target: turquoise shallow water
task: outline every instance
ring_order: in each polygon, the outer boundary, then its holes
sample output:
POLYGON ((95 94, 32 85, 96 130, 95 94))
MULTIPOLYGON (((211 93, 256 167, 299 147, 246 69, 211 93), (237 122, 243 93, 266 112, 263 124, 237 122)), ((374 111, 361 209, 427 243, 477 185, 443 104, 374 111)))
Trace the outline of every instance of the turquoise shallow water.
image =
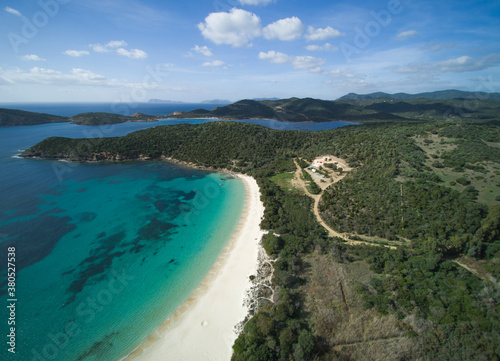
MULTIPOLYGON (((20 151, 50 136, 82 137, 123 135, 135 130, 162 124, 190 123, 196 124, 214 120, 169 120, 156 123, 130 123, 101 127, 84 127, 71 124, 61 124, 0 128, 0 330, 4 345, 0 350, 0 359, 30 361, 58 360, 65 361, 87 360, 110 361, 119 359, 133 350, 185 301, 203 279, 223 249, 236 226, 242 211, 245 193, 243 182, 223 174, 211 173, 162 162, 137 162, 90 164, 71 164, 57 161, 22 159, 15 157, 20 151), (6 342, 8 333, 7 248, 16 246, 16 354, 8 353, 6 342)), ((295 129, 299 125, 261 121, 263 125, 280 129, 295 129)), ((320 130, 315 123, 307 130, 320 130)))
POLYGON ((16 239, 18 267, 23 267, 18 273, 17 296, 18 300, 18 352, 13 359, 100 360, 115 360, 131 351, 183 303, 202 280, 214 263, 237 225, 243 207, 245 191, 242 182, 227 175, 184 169, 162 162, 150 163, 91 165, 79 165, 81 173, 87 175, 82 179, 76 177, 49 187, 49 192, 37 195, 38 203, 34 214, 12 217, 2 224, 2 231, 13 237, 4 237, 6 243, 16 239))

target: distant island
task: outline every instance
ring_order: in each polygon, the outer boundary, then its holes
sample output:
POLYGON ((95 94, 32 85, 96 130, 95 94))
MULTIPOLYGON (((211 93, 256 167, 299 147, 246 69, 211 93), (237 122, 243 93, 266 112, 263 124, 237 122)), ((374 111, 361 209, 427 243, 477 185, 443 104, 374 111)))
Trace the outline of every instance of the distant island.
POLYGON ((82 113, 69 118, 69 120, 75 124, 82 125, 92 125, 113 124, 117 124, 127 122, 142 122, 157 121, 159 117, 144 114, 140 113, 136 113, 131 116, 126 116, 112 113, 98 112, 91 112, 87 113, 82 113))

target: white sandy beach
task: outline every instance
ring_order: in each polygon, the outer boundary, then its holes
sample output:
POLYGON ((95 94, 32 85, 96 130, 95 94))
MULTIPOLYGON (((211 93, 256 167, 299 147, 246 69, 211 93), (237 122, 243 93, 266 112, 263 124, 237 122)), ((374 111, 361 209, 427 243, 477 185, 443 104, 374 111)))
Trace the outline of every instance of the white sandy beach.
POLYGON ((237 175, 245 183, 246 195, 245 207, 239 224, 228 245, 219 259, 201 285, 184 305, 136 350, 124 360, 129 361, 229 361, 232 354, 232 345, 237 336, 234 327, 247 316, 247 307, 243 305, 247 290, 252 286, 248 276, 257 274, 258 262, 259 243, 263 234, 259 226, 264 210, 260 197, 260 191, 256 181, 251 177, 243 175, 237 175))

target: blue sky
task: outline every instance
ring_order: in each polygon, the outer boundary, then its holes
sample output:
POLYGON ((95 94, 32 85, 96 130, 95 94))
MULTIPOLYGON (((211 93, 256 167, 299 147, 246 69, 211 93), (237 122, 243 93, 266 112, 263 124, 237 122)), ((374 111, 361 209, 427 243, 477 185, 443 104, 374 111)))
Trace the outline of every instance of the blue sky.
POLYGON ((426 0, 342 1, 310 0, 236 0, 178 1, 132 0, 50 0, 28 1, 0 0, 0 102, 63 102, 67 101, 140 102, 155 98, 195 102, 215 98, 232 100, 262 97, 309 97, 335 99, 349 92, 366 93, 377 91, 415 93, 453 88, 470 91, 500 92, 500 1, 426 0))

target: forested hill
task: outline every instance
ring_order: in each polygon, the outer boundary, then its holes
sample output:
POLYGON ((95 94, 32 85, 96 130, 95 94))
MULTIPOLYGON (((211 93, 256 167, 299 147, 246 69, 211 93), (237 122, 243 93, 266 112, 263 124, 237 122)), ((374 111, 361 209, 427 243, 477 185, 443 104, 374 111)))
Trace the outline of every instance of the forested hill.
POLYGON ((462 99, 478 99, 487 100, 485 99, 500 101, 500 93, 472 92, 455 90, 451 89, 449 90, 445 90, 432 92, 416 93, 418 94, 399 93, 389 94, 391 93, 378 92, 367 94, 362 94, 350 93, 339 98, 338 100, 350 100, 369 99, 386 98, 403 100, 424 98, 428 99, 437 100, 462 99))
POLYGON ((209 118, 213 117, 223 119, 273 119, 281 121, 296 122, 314 122, 347 121, 366 122, 370 121, 393 120, 403 120, 403 117, 396 115, 341 102, 330 101, 310 98, 301 99, 297 98, 291 98, 280 100, 264 100, 260 101, 250 100, 242 100, 232 104, 222 107, 218 107, 210 111, 202 109, 186 112, 176 112, 167 116, 166 118, 209 118))
POLYGON ((114 124, 126 122, 156 121, 159 117, 138 113, 131 116, 125 116, 112 113, 96 112, 83 113, 70 117, 66 117, 47 114, 11 109, 6 109, 0 108, 0 126, 9 126, 36 125, 49 123, 72 122, 79 125, 93 125, 114 124))
POLYGON ((448 99, 447 96, 458 96, 462 93, 455 91, 446 91, 442 99, 421 98, 415 99, 411 96, 398 95, 397 99, 385 97, 392 95, 384 93, 374 93, 368 96, 347 96, 335 101, 306 98, 302 99, 296 98, 277 100, 272 99, 262 100, 242 100, 232 104, 210 110, 200 109, 185 112, 177 111, 168 115, 149 115, 137 113, 131 116, 125 116, 117 114, 92 112, 79 114, 69 118, 37 113, 33 113, 16 110, 0 109, 0 125, 24 125, 68 121, 81 125, 95 125, 142 121, 152 121, 165 118, 182 119, 205 118, 215 118, 228 120, 237 119, 271 119, 290 122, 316 122, 347 121, 363 123, 400 122, 420 120, 431 121, 458 121, 499 122, 500 101, 495 100, 495 93, 483 95, 476 93, 474 98, 458 98, 448 99))
POLYGON ((74 123, 80 125, 92 125, 115 124, 129 122, 156 121, 158 117, 139 113, 137 113, 131 116, 126 116, 112 113, 98 112, 89 112, 87 113, 82 113, 74 116, 69 119, 74 123))
MULTIPOLYGON (((439 99, 421 98, 415 99, 411 97, 398 99, 387 98, 385 93, 373 93, 376 98, 366 97, 344 97, 335 101, 331 101, 308 98, 302 99, 294 98, 279 100, 243 100, 223 107, 219 107, 212 110, 198 109, 187 112, 176 112, 165 117, 168 118, 209 118, 232 119, 272 119, 291 122, 323 122, 339 120, 367 123, 412 121, 417 120, 433 121, 452 120, 498 121, 500 112, 500 101, 485 97, 468 99, 459 98, 447 99, 439 99)), ((450 96, 459 94, 451 91, 450 96)))
POLYGON ((265 209, 261 227, 272 231, 263 238, 263 246, 273 261, 268 286, 259 294, 258 311, 245 325, 234 345, 233 361, 260 360, 270 361, 289 360, 365 360, 410 360, 499 360, 498 337, 500 330, 500 285, 500 178, 500 126, 457 122, 396 122, 344 127, 320 132, 281 131, 249 124, 221 121, 203 124, 161 126, 135 132, 123 137, 92 139, 49 138, 23 152, 24 157, 64 158, 74 160, 110 160, 171 158, 206 167, 223 168, 252 175, 259 184, 265 209), (294 159, 305 167, 316 157, 328 154, 346 159, 352 169, 342 180, 325 189, 317 209, 328 226, 355 239, 375 240, 369 245, 350 246, 344 239, 329 237, 312 212, 314 201, 295 187, 293 182, 283 183, 297 172, 294 159), (382 244, 392 245, 394 249, 375 246, 382 244))
POLYGON ((40 124, 51 123, 67 122, 70 120, 66 117, 58 116, 41 113, 31 112, 19 110, 9 109, 0 108, 0 126, 6 126, 29 125, 36 125, 40 124))

